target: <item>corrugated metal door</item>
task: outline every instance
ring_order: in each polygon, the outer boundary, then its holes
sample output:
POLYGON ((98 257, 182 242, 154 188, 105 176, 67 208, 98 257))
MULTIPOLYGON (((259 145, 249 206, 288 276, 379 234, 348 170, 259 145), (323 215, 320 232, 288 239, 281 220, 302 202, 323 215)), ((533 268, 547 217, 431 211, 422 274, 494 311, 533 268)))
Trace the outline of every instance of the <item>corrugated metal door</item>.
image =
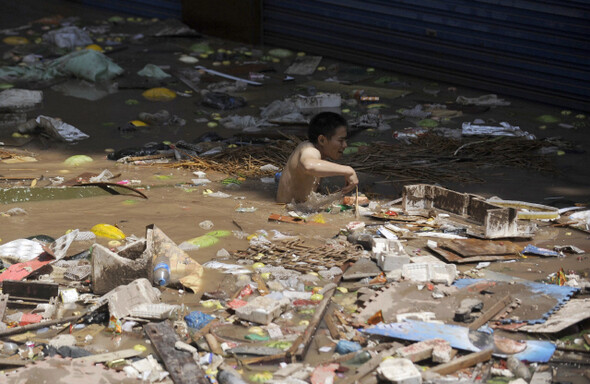
POLYGON ((485 89, 578 109, 590 110, 590 2, 583 0, 389 0, 263 0, 263 40, 265 44, 284 46, 421 76, 485 89))
POLYGON ((162 18, 160 19, 172 18, 181 19, 182 9, 181 4, 181 0, 75 0, 81 3, 111 10, 137 16, 162 18))

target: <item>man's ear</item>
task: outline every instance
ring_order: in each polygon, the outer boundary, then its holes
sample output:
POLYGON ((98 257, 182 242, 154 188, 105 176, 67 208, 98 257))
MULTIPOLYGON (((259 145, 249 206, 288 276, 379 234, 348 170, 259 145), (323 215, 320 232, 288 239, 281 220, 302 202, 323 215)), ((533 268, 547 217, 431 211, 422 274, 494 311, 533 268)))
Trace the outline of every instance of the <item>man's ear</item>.
POLYGON ((324 135, 319 135, 317 140, 320 145, 325 145, 327 142, 328 141, 326 136, 324 135))

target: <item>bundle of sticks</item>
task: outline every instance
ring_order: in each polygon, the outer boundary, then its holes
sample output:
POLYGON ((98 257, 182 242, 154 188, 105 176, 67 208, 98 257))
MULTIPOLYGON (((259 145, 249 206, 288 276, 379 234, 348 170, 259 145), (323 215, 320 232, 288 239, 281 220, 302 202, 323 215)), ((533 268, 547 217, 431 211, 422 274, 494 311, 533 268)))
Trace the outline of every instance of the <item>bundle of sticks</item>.
MULTIPOLYGON (((553 171, 549 157, 538 155, 540 148, 552 145, 543 141, 512 137, 474 138, 459 140, 432 134, 426 134, 412 140, 410 145, 398 143, 386 143, 378 142, 359 147, 358 152, 343 157, 342 163, 352 166, 356 171, 383 176, 387 179, 399 182, 482 182, 482 179, 476 176, 477 169, 501 166, 533 169, 539 171, 553 171)), ((216 171, 246 177, 257 177, 272 174, 259 168, 269 163, 281 169, 300 140, 277 140, 261 146, 253 145, 227 149, 216 155, 205 157, 192 157, 187 160, 168 164, 167 166, 216 171)))
POLYGON ((254 261, 258 261, 270 266, 283 266, 284 268, 298 271, 302 273, 306 273, 312 270, 316 272, 329 269, 333 267, 341 267, 348 261, 355 261, 362 256, 362 251, 349 244, 336 247, 336 246, 326 244, 319 247, 313 247, 306 244, 300 240, 292 240, 290 241, 282 241, 269 244, 259 245, 251 245, 246 251, 237 251, 233 253, 233 257, 250 259, 254 261))

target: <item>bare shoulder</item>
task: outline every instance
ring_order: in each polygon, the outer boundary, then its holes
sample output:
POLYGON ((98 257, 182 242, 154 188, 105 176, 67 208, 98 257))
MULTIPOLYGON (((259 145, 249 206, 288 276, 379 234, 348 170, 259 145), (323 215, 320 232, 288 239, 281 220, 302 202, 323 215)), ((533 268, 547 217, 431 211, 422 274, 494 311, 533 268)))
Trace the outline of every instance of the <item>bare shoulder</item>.
POLYGON ((304 143, 299 144, 296 150, 300 154, 300 158, 301 160, 305 158, 321 158, 321 155, 319 151, 311 142, 307 141, 303 142, 304 143))

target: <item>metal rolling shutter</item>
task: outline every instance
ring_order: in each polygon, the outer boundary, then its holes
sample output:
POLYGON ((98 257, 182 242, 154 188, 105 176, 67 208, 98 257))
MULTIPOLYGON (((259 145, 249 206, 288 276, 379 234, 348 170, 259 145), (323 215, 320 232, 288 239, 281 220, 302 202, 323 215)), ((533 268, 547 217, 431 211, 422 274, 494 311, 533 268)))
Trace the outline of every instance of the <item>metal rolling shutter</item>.
POLYGON ((163 19, 170 18, 174 18, 181 19, 181 0, 75 0, 78 2, 89 5, 137 16, 150 17, 154 17, 163 19))
POLYGON ((590 110, 590 2, 583 0, 388 0, 263 0, 263 40, 265 44, 283 46, 420 76, 461 84, 577 109, 590 110))

